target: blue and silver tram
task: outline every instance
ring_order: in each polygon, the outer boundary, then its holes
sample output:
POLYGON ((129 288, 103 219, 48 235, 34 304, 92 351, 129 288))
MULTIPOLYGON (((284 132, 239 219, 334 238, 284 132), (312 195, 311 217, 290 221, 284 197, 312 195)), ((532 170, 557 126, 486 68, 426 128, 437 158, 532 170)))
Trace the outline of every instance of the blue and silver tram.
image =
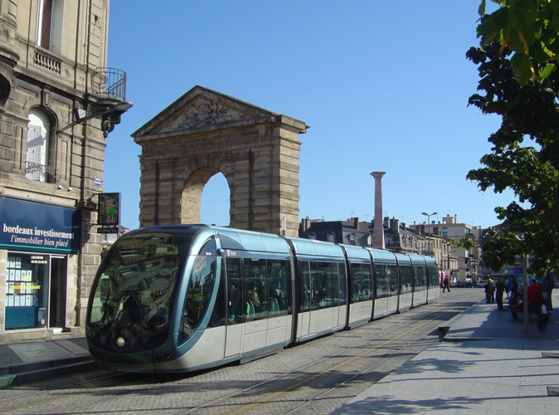
POLYGON ((132 372, 184 372, 204 369, 236 361, 246 361, 280 350, 289 345, 348 328, 424 303, 439 295, 438 271, 433 258, 395 254, 387 251, 203 225, 163 225, 132 231, 118 239, 105 256, 94 280, 87 310, 86 336, 90 352, 99 365, 110 369, 132 372))

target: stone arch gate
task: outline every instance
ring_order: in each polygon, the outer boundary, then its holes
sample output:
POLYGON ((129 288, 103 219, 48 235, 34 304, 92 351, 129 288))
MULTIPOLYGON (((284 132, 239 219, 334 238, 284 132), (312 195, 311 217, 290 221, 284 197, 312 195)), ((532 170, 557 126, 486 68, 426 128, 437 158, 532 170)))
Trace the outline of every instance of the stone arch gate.
POLYGON ((142 148, 140 159, 141 172, 140 205, 140 227, 161 224, 199 223, 202 191, 205 185, 214 174, 223 173, 230 188, 230 227, 293 236, 298 236, 299 168, 298 164, 300 147, 299 134, 305 133, 308 127, 305 123, 287 116, 274 113, 197 85, 135 132, 131 135, 142 148))

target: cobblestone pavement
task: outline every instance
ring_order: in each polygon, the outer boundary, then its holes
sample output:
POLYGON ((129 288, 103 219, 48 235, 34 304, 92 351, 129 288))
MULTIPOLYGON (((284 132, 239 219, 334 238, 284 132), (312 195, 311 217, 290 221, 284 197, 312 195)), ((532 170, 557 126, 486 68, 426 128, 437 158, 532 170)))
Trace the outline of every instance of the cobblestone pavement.
POLYGON ((287 349, 275 355, 242 365, 232 365, 195 374, 164 376, 125 374, 96 370, 0 390, 1 412, 5 414, 135 414, 144 412, 151 414, 290 414, 329 414, 398 368, 431 345, 440 341, 438 328, 483 297, 483 290, 471 288, 467 289, 454 289, 429 304, 367 324, 350 331, 344 331, 287 349))

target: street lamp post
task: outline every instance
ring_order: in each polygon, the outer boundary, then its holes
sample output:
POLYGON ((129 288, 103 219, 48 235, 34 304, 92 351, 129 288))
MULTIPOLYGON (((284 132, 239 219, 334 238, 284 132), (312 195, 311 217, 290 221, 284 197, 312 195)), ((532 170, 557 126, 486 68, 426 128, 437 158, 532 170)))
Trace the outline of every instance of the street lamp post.
MULTIPOLYGON (((429 228, 427 229, 428 235, 428 249, 432 256, 434 257, 434 256, 431 250, 431 233, 429 232, 429 228)), ((427 216, 428 219, 427 220, 428 225, 430 225, 430 217, 435 215, 439 213, 438 212, 434 212, 430 214, 426 213, 427 212, 422 212, 422 216, 423 215, 427 216)))

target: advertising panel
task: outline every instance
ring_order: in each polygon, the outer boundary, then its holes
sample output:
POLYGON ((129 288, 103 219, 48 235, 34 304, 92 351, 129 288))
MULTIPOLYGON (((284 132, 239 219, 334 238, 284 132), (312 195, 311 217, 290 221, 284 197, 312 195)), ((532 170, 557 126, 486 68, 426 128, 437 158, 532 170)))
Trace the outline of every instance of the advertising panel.
POLYGON ((61 253, 79 253, 80 245, 80 211, 73 209, 32 202, 0 197, 0 248, 4 249, 61 253))

